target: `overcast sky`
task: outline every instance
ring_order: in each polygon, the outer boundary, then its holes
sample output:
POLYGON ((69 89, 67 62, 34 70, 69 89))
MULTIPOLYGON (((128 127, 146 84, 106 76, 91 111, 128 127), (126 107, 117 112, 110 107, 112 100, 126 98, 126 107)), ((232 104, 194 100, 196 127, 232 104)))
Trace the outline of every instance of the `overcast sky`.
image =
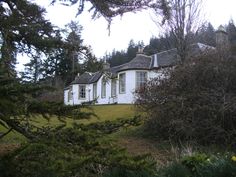
MULTIPOLYGON (((82 37, 86 45, 90 45, 92 47, 94 54, 98 57, 102 57, 106 52, 110 52, 114 49, 119 50, 126 49, 130 40, 133 39, 135 42, 142 41, 146 44, 149 44, 149 39, 153 36, 158 36, 160 31, 153 21, 150 12, 147 11, 135 13, 128 13, 122 17, 116 17, 113 21, 111 27, 111 32, 109 37, 107 27, 107 22, 102 18, 95 20, 90 19, 92 14, 86 10, 76 18, 77 7, 75 6, 70 7, 57 4, 53 6, 50 5, 50 0, 33 0, 38 4, 46 8, 48 12, 46 18, 50 19, 52 23, 62 28, 72 20, 76 20, 83 26, 82 37)), ((220 24, 227 24, 230 19, 233 19, 236 23, 236 0, 203 0, 205 4, 204 5, 204 9, 205 19, 211 22, 216 29, 220 24)))

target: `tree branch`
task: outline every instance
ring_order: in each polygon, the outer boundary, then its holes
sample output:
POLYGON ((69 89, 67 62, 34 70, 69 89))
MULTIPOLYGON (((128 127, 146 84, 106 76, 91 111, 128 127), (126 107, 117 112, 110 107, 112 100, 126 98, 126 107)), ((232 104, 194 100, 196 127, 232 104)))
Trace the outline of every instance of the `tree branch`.
POLYGON ((7 132, 0 134, 0 139, 1 139, 11 132, 13 129, 14 128, 10 128, 7 132))

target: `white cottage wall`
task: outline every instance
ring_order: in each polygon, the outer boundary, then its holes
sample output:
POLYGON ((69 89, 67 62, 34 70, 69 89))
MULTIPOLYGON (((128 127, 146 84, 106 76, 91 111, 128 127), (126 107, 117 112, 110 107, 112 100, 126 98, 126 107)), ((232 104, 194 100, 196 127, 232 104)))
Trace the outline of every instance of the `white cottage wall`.
POLYGON ((64 90, 64 104, 66 105, 70 105, 70 101, 68 101, 68 94, 69 90, 67 89, 68 90, 64 90))
MULTIPOLYGON (((154 71, 140 70, 126 70, 128 71, 123 71, 118 73, 118 78, 116 81, 116 86, 117 98, 113 99, 111 95, 111 80, 109 79, 107 80, 106 85, 106 95, 103 99, 101 96, 101 92, 103 75, 97 82, 97 95, 98 99, 96 104, 110 104, 114 103, 114 100, 116 100, 118 104, 132 104, 135 102, 135 98, 134 94, 136 86, 136 71, 145 71, 149 74, 147 74, 148 80, 159 76, 162 75, 163 70, 154 71), (126 76, 125 81, 125 93, 120 93, 119 90, 119 74, 120 74, 124 72, 126 76)), ((69 101, 68 100, 68 94, 69 90, 64 90, 64 103, 67 105, 76 105, 93 100, 93 84, 86 84, 86 98, 84 99, 79 99, 79 84, 74 84, 73 86, 72 84, 73 99, 69 101)))

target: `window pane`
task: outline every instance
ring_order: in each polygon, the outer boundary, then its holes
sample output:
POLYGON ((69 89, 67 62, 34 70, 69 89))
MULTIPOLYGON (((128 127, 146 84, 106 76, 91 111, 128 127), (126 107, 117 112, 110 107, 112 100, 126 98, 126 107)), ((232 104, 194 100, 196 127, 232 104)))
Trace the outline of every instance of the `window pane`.
POLYGON ((119 92, 121 93, 125 93, 125 89, 126 85, 125 84, 126 80, 125 75, 126 77, 125 73, 123 73, 119 75, 119 92))
POLYGON ((114 79, 112 79, 111 86, 111 94, 112 98, 114 96, 116 96, 116 80, 114 79))
POLYGON ((85 99, 86 97, 86 89, 85 85, 79 85, 79 99, 85 99))
POLYGON ((102 86, 101 91, 101 97, 104 98, 106 97, 106 82, 105 78, 102 79, 102 83, 101 88, 102 86))
POLYGON ((72 100, 73 95, 72 94, 72 87, 70 87, 68 93, 68 103, 71 99, 72 100))
POLYGON ((136 89, 139 89, 140 87, 144 87, 147 81, 147 72, 137 71, 136 74, 136 89))
POLYGON ((93 84, 93 99, 96 99, 97 97, 97 84, 93 84))

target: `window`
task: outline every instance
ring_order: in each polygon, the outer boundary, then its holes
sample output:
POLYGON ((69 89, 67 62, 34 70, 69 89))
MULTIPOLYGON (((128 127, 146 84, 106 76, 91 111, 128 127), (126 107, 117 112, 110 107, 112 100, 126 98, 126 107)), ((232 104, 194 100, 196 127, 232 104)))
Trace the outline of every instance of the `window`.
POLYGON ((102 79, 101 90, 101 97, 104 98, 106 97, 106 82, 105 78, 102 79))
POLYGON ((119 73, 119 93, 125 93, 126 89, 125 91, 126 81, 125 75, 126 77, 125 73, 121 73, 120 75, 119 73))
POLYGON ((147 72, 141 71, 137 71, 136 74, 136 89, 138 89, 145 86, 145 85, 147 81, 147 72))
POLYGON ((116 95, 116 79, 112 79, 111 82, 111 97, 115 97, 116 95))
POLYGON ((95 84, 97 83, 93 84, 93 99, 94 101, 97 97, 97 84, 95 84))
POLYGON ((84 85, 79 85, 79 99, 85 99, 86 97, 86 86, 84 85))
POLYGON ((68 93, 68 103, 71 99, 72 100, 73 95, 72 90, 72 86, 70 86, 68 93))

